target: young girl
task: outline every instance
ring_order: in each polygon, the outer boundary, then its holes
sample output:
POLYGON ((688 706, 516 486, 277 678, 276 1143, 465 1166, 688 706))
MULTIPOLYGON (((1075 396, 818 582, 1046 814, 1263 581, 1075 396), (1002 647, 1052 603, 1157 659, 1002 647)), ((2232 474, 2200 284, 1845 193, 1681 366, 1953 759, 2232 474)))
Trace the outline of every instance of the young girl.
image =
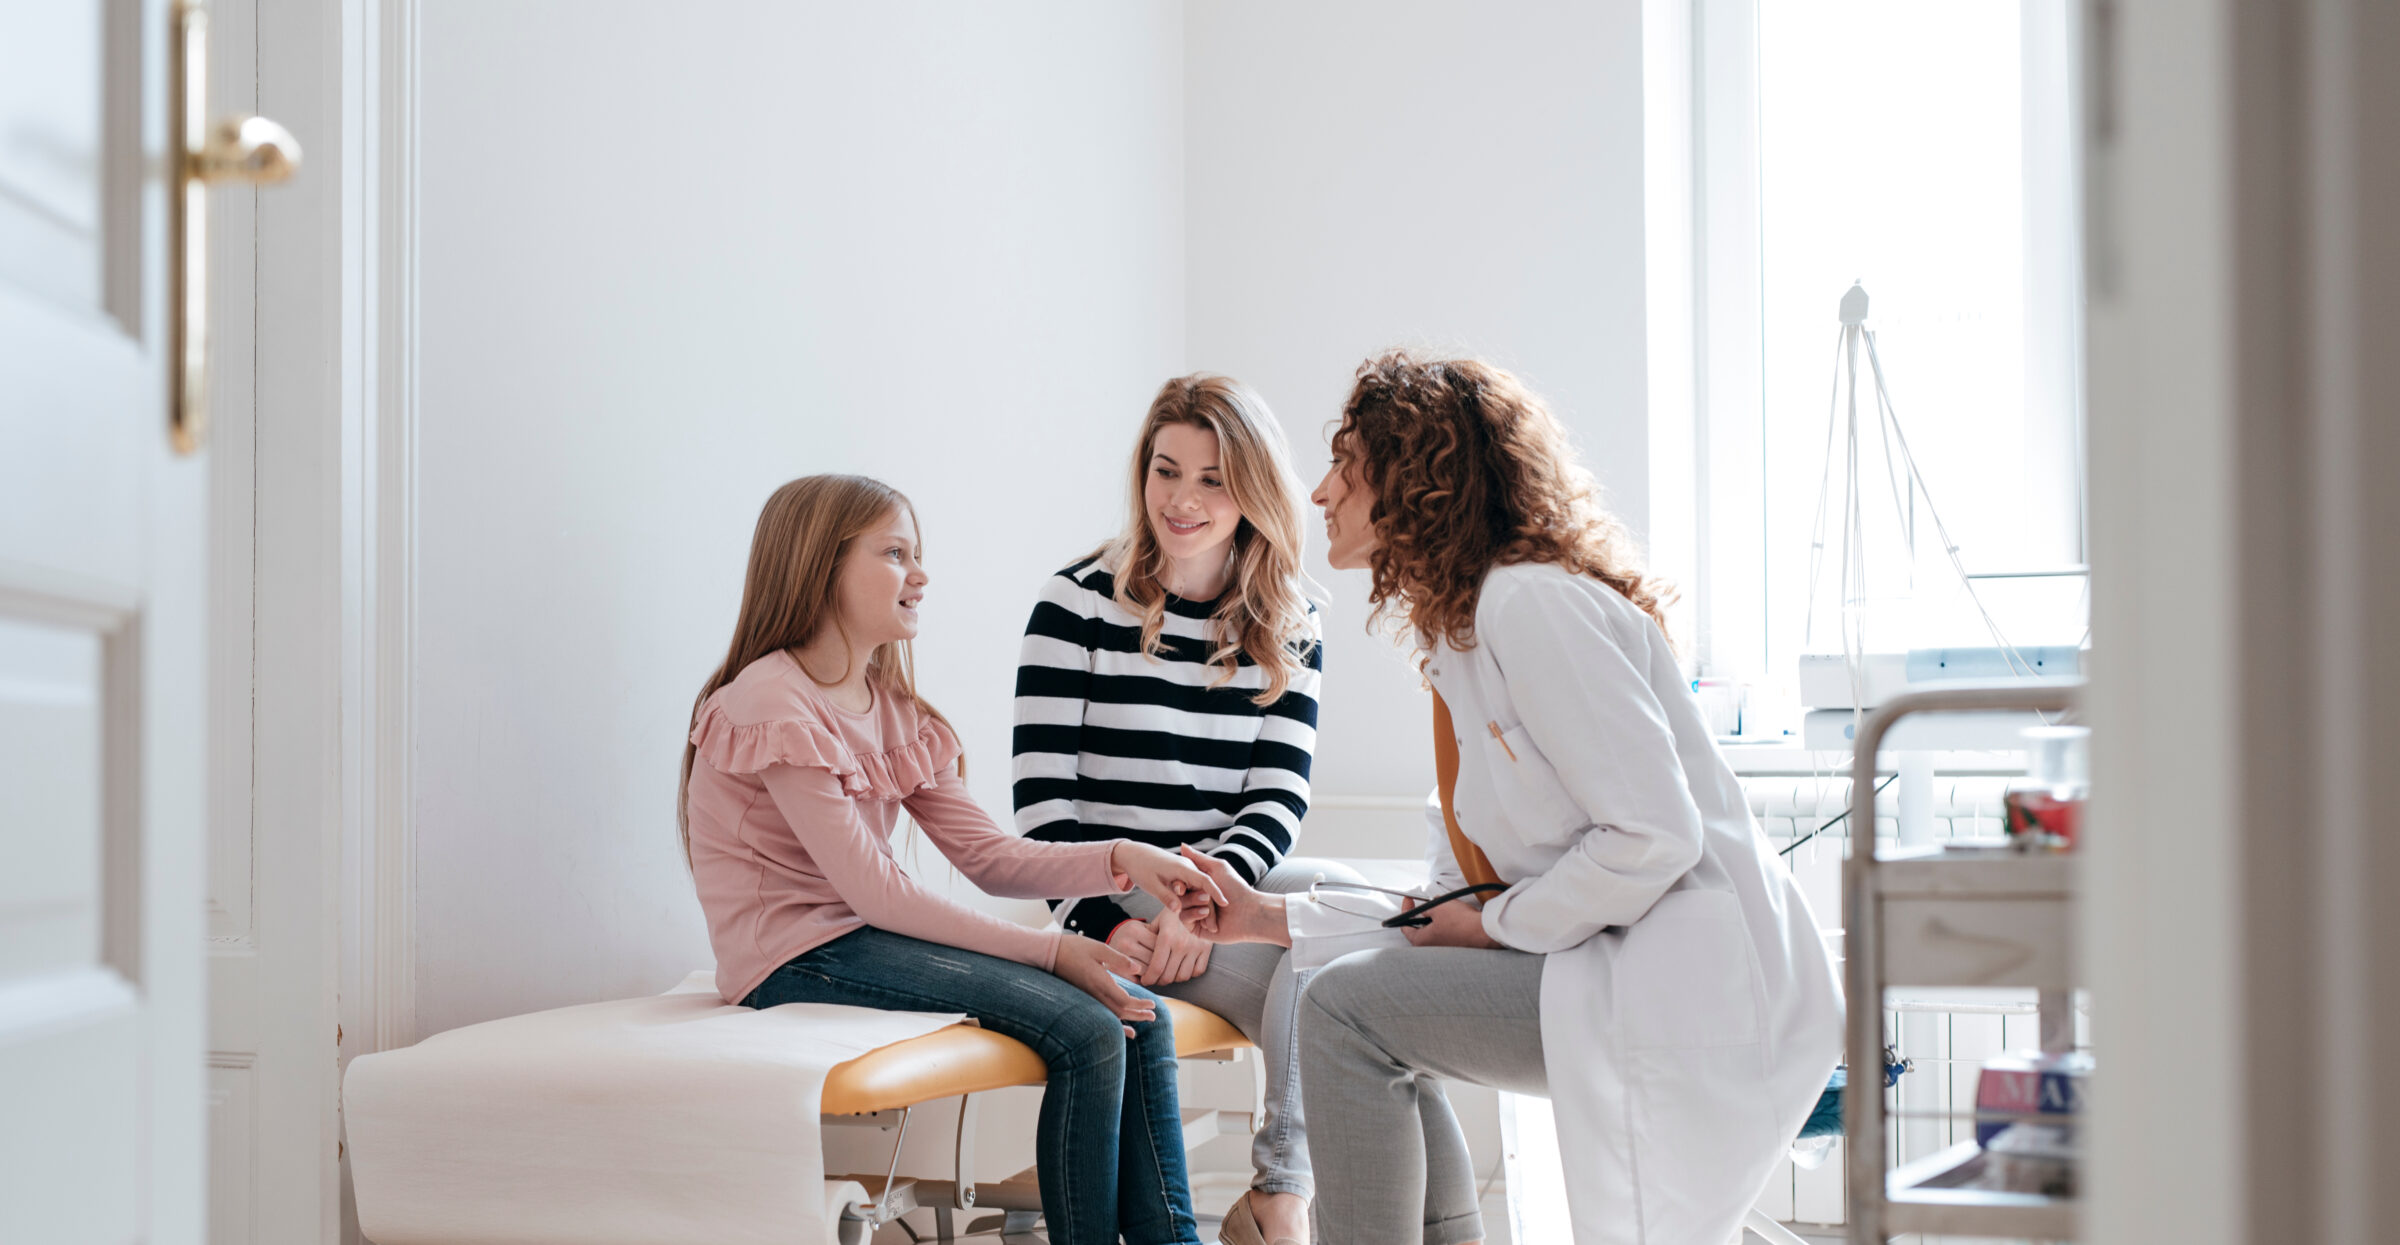
POLYGON ((739 619, 727 657, 697 698, 683 764, 683 839, 714 947, 722 996, 752 1008, 802 1001, 967 1014, 1037 1050, 1050 1070, 1037 1130, 1039 1178, 1050 1239, 1063 1245, 1196 1245, 1177 1102, 1173 1035, 1153 996, 1110 975, 1140 973, 1141 962, 1091 940, 1031 929, 961 905, 921 886, 894 861, 888 839, 903 808, 968 879, 992 893, 1014 897, 1118 895, 1135 886, 1169 904, 1187 887, 1213 888, 1195 869, 1156 847, 1115 839, 1066 844, 1031 843, 1001 831, 967 793, 960 776, 961 746, 944 718, 915 694, 910 649, 925 588, 913 507, 895 490, 865 477, 820 475, 789 482, 768 499, 756 527, 739 619))
MULTIPOLYGON (((1168 381, 1156 396, 1134 444, 1128 525, 1116 541, 1046 580, 1026 630, 1017 686, 1014 770, 1017 822, 1028 838, 1067 845, 1122 837, 1163 847, 1190 846, 1222 862, 1246 882, 1272 892, 1305 890, 1317 876, 1354 877, 1328 862, 1285 859, 1306 810, 1321 660, 1317 617, 1302 591, 1300 497, 1275 420, 1255 392, 1227 378, 1197 375, 1168 381)), ((1227 1214, 1222 1239, 1234 1245, 1304 1240, 1311 1181, 1295 1065, 1295 1003, 1303 983, 1278 947, 1251 945, 1216 949, 1186 930, 1173 911, 1138 895, 1122 903, 1102 895, 1061 906, 1065 928, 1123 952, 1142 964, 1138 982, 1223 1015, 1260 1046, 1268 1079, 1264 1123, 1254 1142, 1254 1188, 1227 1214)))

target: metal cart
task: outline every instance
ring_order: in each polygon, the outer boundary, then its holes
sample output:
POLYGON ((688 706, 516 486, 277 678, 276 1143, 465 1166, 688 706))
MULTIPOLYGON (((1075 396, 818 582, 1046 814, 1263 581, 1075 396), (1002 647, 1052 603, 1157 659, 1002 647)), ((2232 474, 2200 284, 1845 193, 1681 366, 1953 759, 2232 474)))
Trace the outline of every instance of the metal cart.
MULTIPOLYGON (((2073 1048, 2075 861, 2067 854, 2030 855, 1942 846, 1909 849, 1879 859, 1873 835, 1877 753, 1883 740, 1898 721, 1913 714, 2070 711, 2078 704, 2081 680, 2027 680, 1902 694, 1867 714, 1855 740, 1850 846, 1844 872, 1847 1059, 1852 1070, 1881 1067, 1884 992, 1888 986, 2033 988, 2039 992, 2039 1038, 2045 1052, 2073 1048)), ((1985 1158, 1972 1139, 1887 1173, 1886 1116, 1883 1092, 1852 1092, 1845 1096, 1849 1239, 1856 1245, 1884 1245, 1892 1235, 1919 1233, 2064 1241, 2077 1236, 2077 1206, 2072 1199, 1966 1188, 1985 1158)))

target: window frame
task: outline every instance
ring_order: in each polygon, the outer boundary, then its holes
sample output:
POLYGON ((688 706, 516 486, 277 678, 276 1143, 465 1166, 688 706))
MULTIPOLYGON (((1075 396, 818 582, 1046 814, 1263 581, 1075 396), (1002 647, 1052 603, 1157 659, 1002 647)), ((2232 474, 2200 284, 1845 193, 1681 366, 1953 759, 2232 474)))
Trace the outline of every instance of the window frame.
MULTIPOLYGON (((1645 179, 1649 309, 1651 545, 1652 565, 1683 588, 1676 622, 1694 676, 1789 686, 1795 673, 1776 649, 1768 590, 1760 108, 1760 0, 1645 0, 1645 179)), ((2062 462, 2066 469, 2042 481, 2050 530, 2043 543, 2074 550, 2076 567, 2087 562, 2081 203, 2079 26, 2066 0, 2019 0, 2024 95, 2025 239, 2028 254, 2064 251, 2065 263, 2027 266, 2027 461, 2062 462)))

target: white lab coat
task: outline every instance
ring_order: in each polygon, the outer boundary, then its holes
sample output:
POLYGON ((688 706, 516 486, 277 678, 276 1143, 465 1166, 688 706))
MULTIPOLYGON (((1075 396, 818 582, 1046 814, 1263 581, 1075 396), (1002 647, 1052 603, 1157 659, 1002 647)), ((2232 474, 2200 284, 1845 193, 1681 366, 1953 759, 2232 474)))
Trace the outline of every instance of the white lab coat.
MULTIPOLYGON (((1437 650, 1427 672, 1450 708, 1462 756, 1454 803, 1461 827, 1511 888, 1485 904, 1484 930, 1503 945, 1546 955, 1540 1002, 1545 1061, 1577 1245, 1720 1245, 1731 1238, 1842 1055, 1843 1005, 1835 968, 1801 893, 1759 832, 1660 629, 1607 585, 1542 564, 1491 570, 1476 610, 1476 648, 1437 650)), ((1445 890, 1462 883, 1436 808, 1427 810, 1435 885, 1445 890)), ((1320 913, 1293 924, 1325 928, 1320 913)))

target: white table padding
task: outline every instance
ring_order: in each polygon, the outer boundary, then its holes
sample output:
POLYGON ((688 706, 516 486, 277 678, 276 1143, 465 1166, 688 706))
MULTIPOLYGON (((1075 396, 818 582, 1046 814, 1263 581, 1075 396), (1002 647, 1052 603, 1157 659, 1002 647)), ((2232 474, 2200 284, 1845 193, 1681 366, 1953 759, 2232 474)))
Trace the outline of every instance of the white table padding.
POLYGON ((841 1201, 857 1187, 823 1180, 819 1106, 827 1070, 865 1052, 953 1025, 962 1016, 798 1003, 759 1011, 721 1003, 708 973, 696 973, 664 995, 545 1011, 451 1030, 410 1047, 354 1059, 343 1080, 347 1138, 361 1232, 376 1245, 742 1245, 834 1243, 841 1201))

